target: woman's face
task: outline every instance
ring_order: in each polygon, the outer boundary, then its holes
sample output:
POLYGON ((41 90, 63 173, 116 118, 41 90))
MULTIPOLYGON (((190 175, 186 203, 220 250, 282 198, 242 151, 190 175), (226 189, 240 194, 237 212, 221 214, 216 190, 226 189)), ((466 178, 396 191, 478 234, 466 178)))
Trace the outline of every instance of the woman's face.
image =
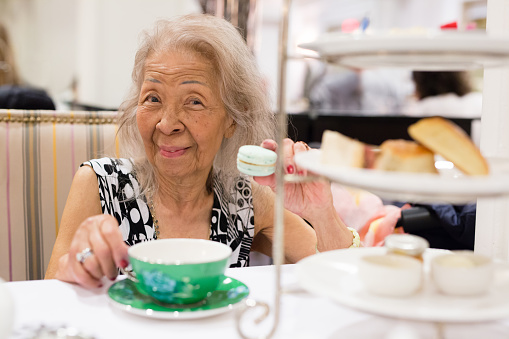
POLYGON ((185 53, 160 52, 151 54, 146 60, 143 84, 140 92, 137 113, 137 122, 148 159, 156 168, 156 172, 167 177, 182 177, 192 175, 202 175, 207 176, 212 166, 214 158, 224 137, 232 137, 234 130, 233 120, 227 116, 219 92, 218 83, 215 78, 211 63, 202 56, 192 53, 185 53))

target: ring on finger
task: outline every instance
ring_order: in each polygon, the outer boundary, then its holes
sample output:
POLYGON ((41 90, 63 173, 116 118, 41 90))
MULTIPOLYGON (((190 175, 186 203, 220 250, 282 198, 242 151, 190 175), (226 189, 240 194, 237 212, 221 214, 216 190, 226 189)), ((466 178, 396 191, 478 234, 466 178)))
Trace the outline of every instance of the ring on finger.
POLYGON ((310 150, 310 148, 308 144, 302 141, 299 141, 299 143, 303 144, 305 146, 306 150, 310 150))
POLYGON ((82 251, 76 254, 76 260, 82 264, 84 263, 86 259, 92 255, 93 255, 93 250, 87 247, 82 251))

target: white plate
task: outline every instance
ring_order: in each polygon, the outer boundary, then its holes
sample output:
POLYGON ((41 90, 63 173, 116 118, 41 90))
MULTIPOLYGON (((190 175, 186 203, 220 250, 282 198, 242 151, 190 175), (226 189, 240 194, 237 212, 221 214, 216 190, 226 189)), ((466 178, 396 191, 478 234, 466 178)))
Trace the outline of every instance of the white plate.
POLYGON ((493 287, 486 295, 471 297, 459 297, 449 296, 438 293, 428 277, 429 268, 427 264, 432 256, 445 250, 431 249, 427 250, 424 256, 426 280, 421 291, 409 297, 399 298, 382 297, 371 294, 365 290, 358 276, 358 263, 360 258, 365 255, 382 254, 387 250, 381 247, 349 249, 331 251, 317 254, 306 258, 296 264, 296 273, 301 287, 315 294, 328 297, 344 305, 363 311, 380 315, 412 320, 447 322, 478 322, 495 320, 509 317, 509 266, 497 265, 493 287))
POLYGON ((458 174, 448 174, 444 172, 439 174, 392 172, 368 169, 335 166, 321 164, 321 150, 311 150, 296 154, 295 161, 297 165, 319 175, 325 176, 338 183, 367 190, 386 200, 420 203, 442 203, 461 204, 473 202, 479 197, 499 197, 509 194, 509 173, 504 166, 508 166, 506 162, 490 162, 490 170, 492 174, 485 176, 469 176, 458 174))
POLYGON ((509 37, 490 35, 483 31, 434 31, 428 30, 413 34, 382 32, 371 34, 346 34, 335 32, 324 33, 316 41, 302 44, 299 47, 316 51, 330 62, 337 62, 348 66, 361 68, 384 67, 401 67, 424 70, 460 70, 500 66, 509 63, 509 37))

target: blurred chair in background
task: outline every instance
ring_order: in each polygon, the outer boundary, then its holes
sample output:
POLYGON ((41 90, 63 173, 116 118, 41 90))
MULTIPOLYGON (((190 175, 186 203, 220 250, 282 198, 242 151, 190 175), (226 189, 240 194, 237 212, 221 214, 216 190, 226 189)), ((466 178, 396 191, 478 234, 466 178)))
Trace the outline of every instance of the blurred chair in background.
POLYGON ((68 111, 42 111, 0 110, 0 278, 9 281, 43 279, 58 231, 60 218, 68 195, 74 174, 82 162, 93 157, 118 156, 118 145, 116 141, 116 112, 68 111))

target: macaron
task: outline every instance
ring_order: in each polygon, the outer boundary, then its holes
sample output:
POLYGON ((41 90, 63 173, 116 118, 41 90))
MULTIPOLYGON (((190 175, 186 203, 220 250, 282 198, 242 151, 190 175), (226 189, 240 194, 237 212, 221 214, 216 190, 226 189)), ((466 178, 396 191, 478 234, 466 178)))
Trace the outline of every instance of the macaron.
POLYGON ((237 168, 241 172, 251 176, 267 176, 273 174, 275 171, 275 166, 277 157, 276 153, 260 146, 250 145, 244 145, 239 148, 237 159, 237 168))

